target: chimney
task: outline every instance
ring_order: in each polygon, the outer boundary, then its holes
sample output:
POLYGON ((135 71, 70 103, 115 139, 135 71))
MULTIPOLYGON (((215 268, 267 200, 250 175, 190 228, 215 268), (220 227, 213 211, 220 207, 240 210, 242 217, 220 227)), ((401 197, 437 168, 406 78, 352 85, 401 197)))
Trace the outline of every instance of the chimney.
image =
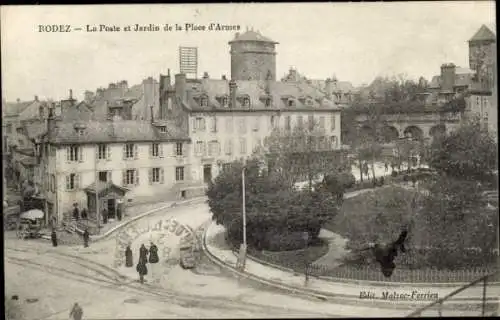
POLYGON ((70 89, 69 92, 69 100, 73 100, 72 91, 72 89, 70 89))
POLYGON ((222 75, 221 78, 223 80, 227 80, 227 79, 226 75, 222 75))
POLYGON ((175 75, 175 88, 176 96, 180 97, 183 102, 186 102, 186 74, 182 73, 175 75))
POLYGON ((331 99, 332 97, 333 81, 329 78, 327 78, 325 82, 325 89, 324 87, 325 94, 327 99, 331 99))
POLYGON ((154 108, 151 104, 150 109, 150 114, 151 124, 155 123, 154 122, 154 115, 153 108, 154 108))
POLYGON ((16 101, 18 103, 22 102, 21 101, 20 98, 17 98, 16 101))
POLYGON ((237 85, 235 80, 231 80, 229 83, 229 92, 230 92, 229 96, 230 108, 236 108, 236 101, 237 89, 237 85))
POLYGON ((34 101, 38 102, 39 100, 37 95, 34 96, 34 101))
POLYGON ((152 77, 148 77, 148 78, 143 80, 143 85, 144 103, 146 107, 149 106, 153 105, 153 106, 157 105, 155 98, 157 98, 155 92, 155 83, 152 77))
POLYGON ((450 64, 443 64, 441 67, 441 91, 444 92, 453 92, 455 81, 456 66, 452 63, 448 63, 450 64))
POLYGON ((47 120, 47 130, 49 138, 51 137, 51 136, 54 132, 56 127, 55 112, 55 103, 52 103, 51 107, 49 108, 49 112, 47 120))
POLYGON ((208 72, 204 72, 203 77, 203 79, 209 79, 209 76, 208 72))

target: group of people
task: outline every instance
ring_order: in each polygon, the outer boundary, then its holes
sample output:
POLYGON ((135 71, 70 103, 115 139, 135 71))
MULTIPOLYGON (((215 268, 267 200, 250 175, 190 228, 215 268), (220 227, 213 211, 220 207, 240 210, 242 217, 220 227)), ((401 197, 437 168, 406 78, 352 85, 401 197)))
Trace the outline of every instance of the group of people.
MULTIPOLYGON (((84 207, 80 212, 80 210, 77 203, 73 203, 73 209, 72 216, 73 214, 73 219, 77 221, 81 219, 85 220, 89 218, 88 214, 88 210, 84 207)), ((103 224, 107 224, 109 219, 109 214, 107 209, 103 208, 101 212, 101 215, 103 224)), ((116 209, 116 217, 120 222, 122 219, 122 209, 119 205, 116 209)))
MULTIPOLYGON (((138 262, 136 266, 136 270, 139 275, 139 279, 141 283, 144 283, 144 276, 148 275, 148 270, 147 266, 146 266, 148 262, 153 265, 159 262, 158 249, 156 245, 151 241, 149 251, 143 243, 139 250, 139 258, 138 262), (147 258, 149 254, 149 259, 147 258)), ((133 254, 129 244, 125 252, 125 267, 133 267, 133 254)))
MULTIPOLYGON (((84 246, 86 248, 89 246, 90 234, 88 230, 89 229, 85 229, 82 235, 84 246)), ((55 247, 59 246, 58 245, 58 240, 56 230, 55 228, 52 228, 51 237, 52 245, 55 247)))

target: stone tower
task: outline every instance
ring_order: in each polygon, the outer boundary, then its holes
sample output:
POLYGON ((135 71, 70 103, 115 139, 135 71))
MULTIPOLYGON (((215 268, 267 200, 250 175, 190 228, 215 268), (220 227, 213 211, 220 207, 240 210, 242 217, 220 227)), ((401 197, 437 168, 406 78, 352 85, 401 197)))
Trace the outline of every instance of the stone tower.
POLYGON ((231 49, 231 80, 265 80, 269 78, 274 82, 276 79, 276 44, 279 43, 262 36, 258 31, 248 30, 242 34, 236 33, 234 39, 229 42, 231 49))
POLYGON ((493 83, 493 79, 496 68, 496 36, 489 28, 483 25, 469 41, 469 65, 470 69, 476 72, 476 81, 482 84, 483 89, 491 89, 493 83))

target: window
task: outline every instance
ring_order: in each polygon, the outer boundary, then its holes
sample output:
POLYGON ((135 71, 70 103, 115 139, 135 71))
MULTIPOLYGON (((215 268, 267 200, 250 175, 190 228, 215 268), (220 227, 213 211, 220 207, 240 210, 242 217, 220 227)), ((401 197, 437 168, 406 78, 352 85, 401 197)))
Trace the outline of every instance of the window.
POLYGON ((228 97, 224 96, 221 100, 221 106, 225 107, 228 106, 228 97))
POLYGON ((226 163, 222 164, 222 170, 225 171, 226 171, 230 170, 231 166, 231 163, 226 163))
POLYGON ((241 134, 245 134, 246 132, 246 123, 245 118, 241 118, 239 122, 239 131, 241 134))
POLYGON ((163 184, 164 182, 164 172, 163 168, 151 168, 149 171, 149 182, 150 184, 157 183, 163 184))
POLYGON ((286 116, 285 121, 285 130, 290 131, 291 129, 291 116, 286 116))
POLYGON ((176 181, 184 181, 184 167, 176 167, 175 170, 176 181))
POLYGON ((303 117, 304 116, 301 115, 297 116, 297 124, 298 128, 302 128, 303 126, 303 117))
POLYGON ((10 134, 11 132, 12 134, 12 124, 8 124, 6 127, 6 133, 10 134))
POLYGON ((242 106, 245 107, 250 107, 250 98, 248 97, 244 97, 242 100, 242 106))
POLYGON ((338 145, 338 140, 336 136, 331 136, 330 139, 332 147, 336 148, 338 145))
POLYGON ((199 155, 203 155, 205 152, 205 143, 202 141, 197 141, 195 147, 195 154, 201 156, 199 155))
POLYGON ((66 190, 71 191, 77 190, 79 187, 79 175, 75 173, 69 174, 71 175, 66 176, 66 190))
POLYGON ((216 156, 220 154, 220 147, 218 142, 216 141, 210 141, 208 147, 209 147, 208 151, 208 155, 212 157, 212 156, 216 156))
POLYGON ((315 124, 314 117, 313 115, 309 115, 308 118, 308 127, 310 131, 314 130, 315 124))
POLYGON ((240 154, 246 154, 247 152, 246 139, 242 138, 240 138, 240 154))
POLYGON ((217 132, 217 119, 215 116, 211 118, 211 132, 217 132))
POLYGON ((334 131, 336 127, 336 117, 337 116, 333 115, 331 117, 331 131, 334 131))
POLYGON ((266 98, 265 101, 265 106, 267 107, 271 107, 272 103, 272 99, 270 98, 266 98))
POLYGON ((111 182, 111 171, 101 171, 98 173, 99 181, 106 182, 111 182))
POLYGON ((320 116, 319 119, 319 126, 320 130, 324 130, 325 128, 325 118, 324 116, 320 116))
POLYGON ((159 157, 160 152, 159 151, 160 147, 158 143, 152 143, 150 147, 150 155, 153 157, 159 157))
POLYGON ((205 119, 201 117, 199 117, 195 119, 195 124, 194 128, 195 130, 204 131, 206 129, 205 126, 205 119))
POLYGON ((99 144, 98 147, 98 159, 101 160, 110 158, 108 156, 109 149, 107 145, 103 144, 99 144))
POLYGON ((67 148, 67 161, 72 162, 82 161, 82 150, 80 147, 73 145, 68 147, 67 148))
POLYGON ((233 131, 233 119, 234 118, 230 117, 226 119, 226 131, 230 133, 233 131))
POLYGON ((200 105, 203 107, 207 107, 208 105, 208 98, 206 97, 202 97, 200 100, 200 105))
POLYGON ((134 144, 129 144, 131 143, 124 145, 124 159, 127 159, 138 158, 138 146, 134 144))
POLYGON ((183 156, 183 143, 178 143, 180 142, 176 143, 176 155, 179 156, 183 156))
POLYGON ((135 185, 139 185, 139 178, 138 171, 135 169, 127 169, 129 170, 125 170, 123 174, 123 185, 128 185, 126 186, 135 185))
POLYGON ((255 116, 254 122, 253 131, 257 131, 255 132, 259 131, 260 120, 261 120, 259 116, 257 116, 256 118, 255 116))
POLYGON ((160 128, 159 126, 160 132, 165 133, 167 132, 167 130, 165 126, 161 126, 160 128))
POLYGON ((227 155, 231 155, 233 151, 233 141, 231 140, 227 140, 225 146, 225 152, 227 155))

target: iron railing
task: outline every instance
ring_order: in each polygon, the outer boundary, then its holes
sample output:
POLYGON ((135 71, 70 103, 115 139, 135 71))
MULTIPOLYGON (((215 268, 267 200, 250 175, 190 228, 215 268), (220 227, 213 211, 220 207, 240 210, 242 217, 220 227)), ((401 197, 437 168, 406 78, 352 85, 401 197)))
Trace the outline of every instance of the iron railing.
MULTIPOLYGON (((482 283, 483 290, 482 291, 482 296, 481 317, 492 316, 492 314, 486 314, 487 308, 487 298, 486 294, 487 290, 488 279, 498 276, 499 271, 486 275, 465 285, 442 298, 437 300, 436 301, 413 312, 406 317, 409 318, 417 317, 421 316, 423 312, 429 310, 434 307, 438 305, 438 316, 442 318, 443 303, 448 300, 460 293, 473 286, 479 283, 482 283)), ((498 299, 497 302, 498 305, 498 299)))

